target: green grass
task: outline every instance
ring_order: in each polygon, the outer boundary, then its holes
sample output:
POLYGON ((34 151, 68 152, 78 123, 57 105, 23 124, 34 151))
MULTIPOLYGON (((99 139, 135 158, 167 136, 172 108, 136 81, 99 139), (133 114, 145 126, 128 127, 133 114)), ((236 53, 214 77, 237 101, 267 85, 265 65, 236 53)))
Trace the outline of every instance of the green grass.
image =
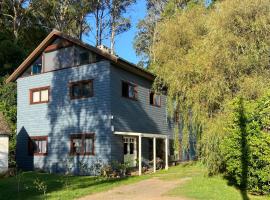
POLYGON ((33 200, 40 199, 45 199, 43 192, 35 188, 34 181, 37 179, 44 182, 47 186, 47 190, 46 199, 62 199, 68 200, 80 197, 85 195, 108 190, 112 188, 120 185, 133 183, 142 180, 149 178, 149 176, 141 176, 131 177, 123 179, 109 179, 93 177, 83 176, 65 176, 48 174, 44 173, 30 172, 23 172, 20 185, 20 192, 18 192, 17 187, 17 179, 14 177, 4 178, 0 178, 0 199, 3 200, 29 199, 33 200))
MULTIPOLYGON (((202 165, 194 163, 190 163, 188 164, 183 164, 175 167, 171 167, 168 171, 163 170, 151 175, 138 176, 121 179, 110 179, 82 176, 64 176, 33 172, 26 172, 22 174, 19 194, 17 191, 17 181, 15 177, 4 178, 0 178, 0 199, 3 200, 29 199, 33 200, 40 199, 45 199, 45 198, 41 191, 37 190, 34 185, 34 181, 38 179, 44 182, 48 186, 46 197, 46 199, 59 199, 70 200, 90 194, 108 190, 114 187, 133 183, 153 177, 157 177, 165 181, 185 179, 183 183, 176 185, 174 189, 170 191, 165 195, 183 197, 194 200, 242 200, 240 191, 234 187, 227 184, 227 181, 220 176, 210 177, 206 176, 206 170, 202 165)), ((263 197, 249 196, 250 200, 270 200, 270 197, 263 197)))
MULTIPOLYGON (((243 198, 240 191, 234 187, 227 185, 228 181, 221 176, 208 177, 206 174, 206 169, 202 166, 197 164, 193 165, 185 165, 187 166, 182 165, 178 166, 173 169, 175 171, 179 171, 179 175, 175 173, 175 178, 179 178, 190 177, 190 179, 179 185, 174 189, 167 194, 171 196, 176 196, 189 198, 195 200, 243 200, 243 198)), ((249 195, 249 200, 270 200, 270 197, 264 196, 253 196, 249 195)))

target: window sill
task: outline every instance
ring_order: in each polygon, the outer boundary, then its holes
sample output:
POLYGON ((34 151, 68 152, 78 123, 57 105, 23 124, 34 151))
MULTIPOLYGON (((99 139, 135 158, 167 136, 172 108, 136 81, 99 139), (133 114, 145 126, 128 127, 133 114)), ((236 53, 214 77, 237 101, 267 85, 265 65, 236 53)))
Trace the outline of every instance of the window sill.
POLYGON ((158 105, 150 104, 151 106, 160 108, 161 106, 162 105, 158 105))
POLYGON ((128 99, 135 101, 138 101, 138 98, 134 98, 122 96, 123 98, 128 99))
POLYGON ((35 153, 31 155, 35 156, 47 156, 49 154, 45 153, 35 153))
POLYGON ((43 101, 41 102, 30 102, 30 105, 41 104, 48 104, 50 102, 48 101, 43 101))
POLYGON ((93 153, 83 153, 85 154, 80 153, 78 154, 70 153, 70 156, 95 156, 95 154, 93 153))

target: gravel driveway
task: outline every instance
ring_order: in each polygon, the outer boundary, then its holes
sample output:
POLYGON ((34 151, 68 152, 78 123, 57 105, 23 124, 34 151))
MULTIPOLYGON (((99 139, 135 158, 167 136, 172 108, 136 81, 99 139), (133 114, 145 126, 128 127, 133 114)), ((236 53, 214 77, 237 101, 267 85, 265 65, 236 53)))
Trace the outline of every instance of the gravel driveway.
POLYGON ((161 180, 157 178, 152 178, 150 179, 144 180, 137 183, 131 184, 126 185, 117 187, 105 192, 98 193, 81 198, 78 200, 187 200, 186 198, 165 196, 166 193, 170 190, 174 188, 178 185, 184 182, 187 179, 182 179, 175 181, 161 180))

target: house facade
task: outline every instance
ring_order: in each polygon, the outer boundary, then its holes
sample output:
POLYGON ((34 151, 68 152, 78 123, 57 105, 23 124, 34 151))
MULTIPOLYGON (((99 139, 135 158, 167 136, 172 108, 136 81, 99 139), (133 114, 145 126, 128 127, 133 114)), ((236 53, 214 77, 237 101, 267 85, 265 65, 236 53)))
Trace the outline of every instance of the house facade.
POLYGON ((7 171, 9 166, 8 164, 9 160, 9 136, 11 133, 11 131, 8 124, 4 118, 3 114, 1 112, 0 114, 0 173, 3 173, 7 171))
POLYGON ((138 167, 141 174, 143 164, 160 157, 164 160, 164 166, 168 169, 168 160, 170 152, 169 141, 172 137, 172 126, 169 122, 166 110, 166 96, 161 93, 157 94, 153 92, 152 87, 155 76, 147 71, 136 66, 110 53, 103 49, 92 47, 54 30, 44 40, 14 72, 7 81, 17 81, 17 139, 16 158, 18 166, 24 170, 42 169, 53 173, 71 171, 77 174, 83 166, 90 168, 96 163, 109 164, 113 162, 129 162, 131 166, 138 167))

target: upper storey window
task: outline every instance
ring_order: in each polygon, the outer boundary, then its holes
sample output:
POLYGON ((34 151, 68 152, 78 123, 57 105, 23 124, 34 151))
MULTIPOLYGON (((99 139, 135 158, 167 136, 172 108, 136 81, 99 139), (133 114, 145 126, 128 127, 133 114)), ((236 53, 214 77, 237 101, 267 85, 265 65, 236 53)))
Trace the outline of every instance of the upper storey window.
POLYGON ((93 96, 93 80, 85 80, 81 81, 75 82, 70 83, 70 97, 71 99, 88 98, 93 96))
POLYGON ((82 65, 89 64, 97 62, 97 61, 101 59, 95 54, 91 52, 90 51, 83 48, 77 47, 75 47, 75 63, 77 66, 82 65))
POLYGON ((30 104, 31 104, 48 103, 49 101, 49 93, 50 87, 48 86, 46 87, 30 89, 30 104))
POLYGON ((138 99, 137 85, 127 82, 123 81, 122 84, 122 96, 125 97, 136 100, 138 99))
POLYGON ((32 65, 31 69, 31 73, 32 75, 39 74, 42 72, 42 62, 41 55, 32 65))
POLYGON ((22 76, 24 76, 22 77, 26 76, 34 75, 42 73, 42 56, 39 56, 31 65, 23 74, 22 76))
POLYGON ((161 99, 160 95, 157 94, 151 91, 149 95, 150 105, 156 106, 159 107, 161 106, 161 99))

